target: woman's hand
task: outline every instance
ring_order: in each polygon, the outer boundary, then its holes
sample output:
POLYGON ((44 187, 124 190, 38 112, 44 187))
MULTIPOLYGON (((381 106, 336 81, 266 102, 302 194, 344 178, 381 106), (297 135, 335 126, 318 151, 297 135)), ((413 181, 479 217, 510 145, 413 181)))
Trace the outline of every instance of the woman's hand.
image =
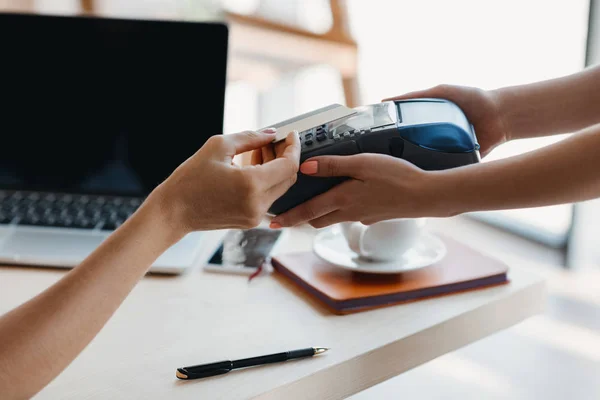
POLYGON ((264 133, 249 131, 233 134, 212 136, 200 150, 177 168, 150 196, 155 198, 176 229, 185 233, 190 231, 235 228, 251 228, 259 224, 272 203, 287 191, 290 186, 296 181, 300 154, 300 145, 298 137, 294 132, 289 134, 286 139, 278 144, 278 153, 261 165, 247 166, 237 166, 232 161, 234 156, 241 153, 269 146, 273 139, 275 131, 271 130, 264 133))
POLYGON ((265 146, 273 140, 274 130, 269 133, 246 132, 235 134, 214 136, 198 151, 181 165, 161 184, 151 194, 133 216, 129 218, 81 263, 48 289, 0 318, 0 393, 2 398, 31 398, 66 367, 97 334, 139 280, 158 257, 189 231, 228 228, 248 228, 258 225, 271 203, 284 193, 296 180, 299 160, 300 144, 295 132, 288 136, 277 157, 260 166, 241 167, 231 164, 236 154, 265 146), (31 370, 40 365, 45 366, 39 372, 30 376, 21 372, 31 370))
POLYGON ((600 197, 600 159, 597 155, 597 150, 600 146, 600 123, 572 135, 562 141, 528 153, 495 161, 436 171, 424 171, 403 160, 380 154, 363 154, 352 156, 323 156, 309 159, 300 166, 301 173, 316 176, 345 176, 351 179, 272 219, 272 227, 293 226, 306 222, 317 228, 345 221, 359 221, 368 224, 392 218, 447 217, 469 212, 536 207, 582 201, 600 197))
POLYGON ((400 96, 384 99, 384 101, 417 98, 442 98, 453 102, 461 108, 474 127, 478 141, 481 147, 481 156, 484 157, 497 146, 509 140, 511 136, 507 129, 507 125, 502 114, 500 104, 500 99, 496 92, 482 90, 478 88, 470 87, 447 85, 439 85, 429 89, 408 93, 400 96))
POLYGON ((271 228, 288 227, 308 223, 317 229, 337 223, 348 221, 360 221, 367 225, 383 220, 406 217, 442 216, 444 212, 438 208, 441 195, 434 190, 435 186, 433 180, 435 173, 422 170, 403 160, 380 154, 361 154, 352 156, 322 156, 309 159, 300 166, 300 171, 308 175, 324 177, 342 176, 351 178, 326 192, 272 219, 271 228))
MULTIPOLYGON (((260 165, 271 161, 277 158, 282 157, 288 145, 285 141, 280 141, 276 143, 269 143, 266 145, 252 151, 250 158, 250 165, 260 165)), ((297 137, 299 133, 296 131, 291 132, 297 137)))

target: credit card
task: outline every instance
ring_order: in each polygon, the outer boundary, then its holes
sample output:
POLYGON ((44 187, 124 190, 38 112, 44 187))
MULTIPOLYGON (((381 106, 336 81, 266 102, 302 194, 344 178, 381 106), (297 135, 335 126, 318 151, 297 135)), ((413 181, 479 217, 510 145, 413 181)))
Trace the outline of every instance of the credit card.
POLYGON ((299 133, 316 127, 325 124, 350 116, 358 112, 355 110, 339 104, 331 104, 331 105, 324 107, 315 110, 289 119, 267 127, 258 130, 261 132, 268 128, 273 128, 277 129, 276 138, 275 136, 274 143, 285 139, 289 133, 295 130, 299 132, 299 133))

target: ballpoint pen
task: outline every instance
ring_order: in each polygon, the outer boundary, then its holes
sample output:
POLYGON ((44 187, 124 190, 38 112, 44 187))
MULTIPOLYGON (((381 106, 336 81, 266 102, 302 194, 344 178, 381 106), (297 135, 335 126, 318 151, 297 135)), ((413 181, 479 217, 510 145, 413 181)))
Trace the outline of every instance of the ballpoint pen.
POLYGON ((177 378, 184 380, 203 378, 227 373, 232 370, 237 369, 279 362, 283 362, 289 360, 314 356, 326 352, 330 348, 318 347, 312 347, 308 348, 277 353, 255 357, 236 360, 228 360, 186 367, 178 368, 176 372, 177 378))

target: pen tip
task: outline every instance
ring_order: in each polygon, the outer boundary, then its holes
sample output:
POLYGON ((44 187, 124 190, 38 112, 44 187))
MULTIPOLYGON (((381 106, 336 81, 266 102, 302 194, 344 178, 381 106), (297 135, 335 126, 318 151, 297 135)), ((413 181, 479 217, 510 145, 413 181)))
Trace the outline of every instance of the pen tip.
POLYGON ((321 347, 314 347, 315 352, 315 356, 317 354, 321 354, 329 350, 329 348, 321 347))

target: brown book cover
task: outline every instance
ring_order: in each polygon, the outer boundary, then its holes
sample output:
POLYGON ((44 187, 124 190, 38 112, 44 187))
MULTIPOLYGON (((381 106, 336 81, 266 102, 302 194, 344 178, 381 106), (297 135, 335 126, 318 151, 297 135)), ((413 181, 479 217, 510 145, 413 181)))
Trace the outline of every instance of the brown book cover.
POLYGON ((280 255, 273 257, 272 264, 275 270, 285 276, 337 314, 344 314, 367 310, 431 297, 444 295, 507 283, 508 266, 499 260, 485 255, 462 243, 447 237, 438 235, 447 246, 447 255, 436 264, 420 269, 392 275, 364 274, 338 268, 327 263, 312 252, 293 253, 280 255))

